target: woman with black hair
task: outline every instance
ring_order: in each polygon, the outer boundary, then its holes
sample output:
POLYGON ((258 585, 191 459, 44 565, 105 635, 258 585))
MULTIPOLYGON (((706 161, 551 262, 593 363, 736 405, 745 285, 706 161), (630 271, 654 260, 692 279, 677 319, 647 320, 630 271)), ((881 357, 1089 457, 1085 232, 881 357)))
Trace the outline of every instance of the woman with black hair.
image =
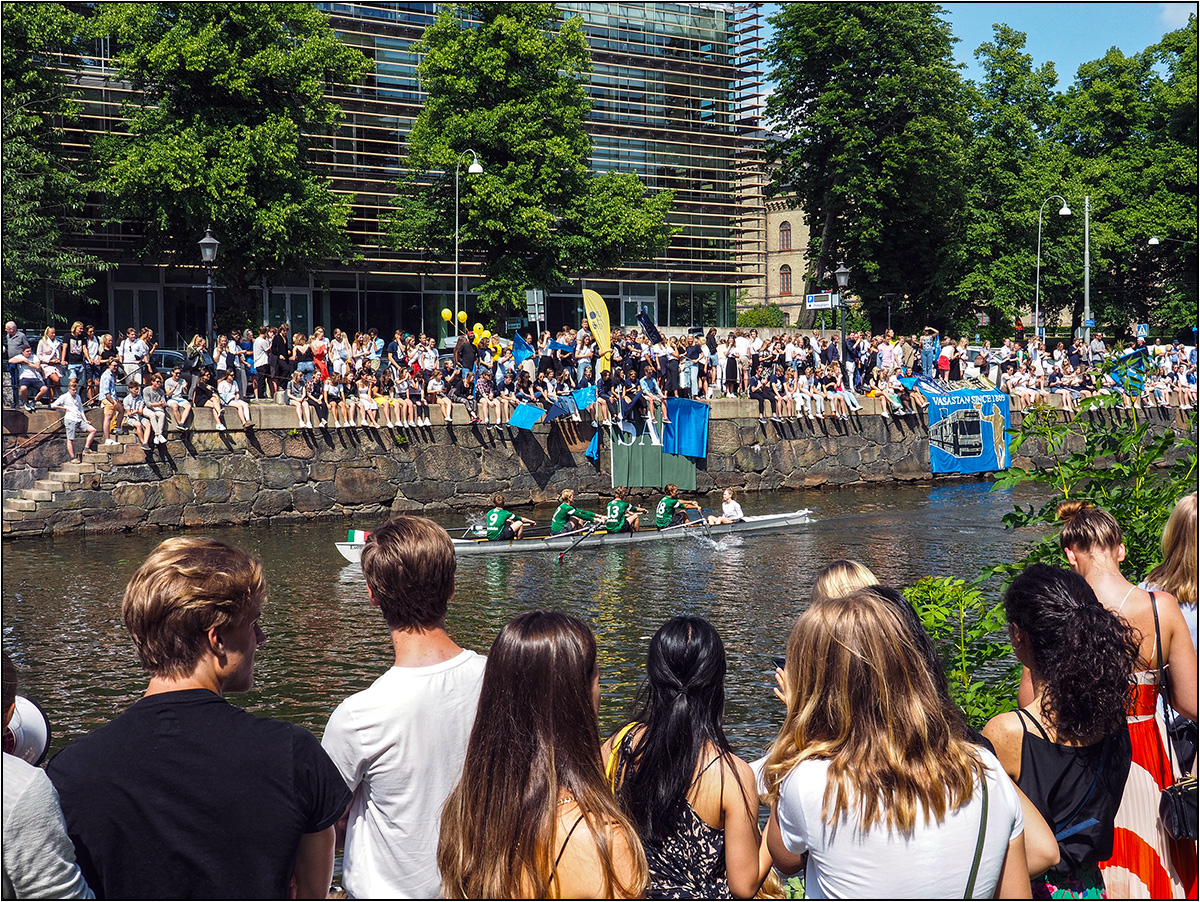
POLYGON ((1125 720, 1131 677, 1137 666, 1138 646, 1135 631, 1102 605, 1086 581, 1073 572, 1037 563, 1015 577, 1004 598, 1014 652, 1030 673, 1033 699, 1020 709, 991 718, 984 730, 1004 768, 1052 826, 1059 844, 1060 863, 1033 881, 1033 898, 1100 898, 1106 889, 1099 866, 1113 851, 1114 821, 1130 769, 1132 750, 1125 720))
POLYGON ((758 891, 771 866, 770 858, 757 827, 758 795, 751 766, 732 753, 722 727, 725 693, 726 653, 717 631, 703 618, 687 616, 671 619, 655 633, 649 648, 646 676, 633 720, 608 740, 603 749, 609 777, 622 806, 636 826, 645 849, 650 875, 647 898, 750 898, 758 891))

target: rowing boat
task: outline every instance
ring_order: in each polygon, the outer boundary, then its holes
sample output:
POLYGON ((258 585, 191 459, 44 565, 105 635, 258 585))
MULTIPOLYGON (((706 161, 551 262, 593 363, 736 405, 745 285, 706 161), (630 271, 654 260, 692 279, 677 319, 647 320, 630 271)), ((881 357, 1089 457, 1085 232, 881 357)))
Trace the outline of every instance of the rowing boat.
MULTIPOLYGON (((484 537, 452 538, 456 554, 498 554, 522 552, 562 551, 574 545, 577 540, 580 547, 611 546, 670 540, 703 533, 703 527, 699 520, 687 524, 660 529, 650 528, 634 532, 611 533, 600 531, 584 536, 581 530, 509 540, 488 540, 484 537)), ((803 509, 792 512, 751 516, 734 523, 709 526, 709 532, 714 536, 763 532, 790 528, 809 522, 809 509, 803 509)), ((345 559, 353 563, 359 563, 365 540, 355 536, 356 541, 337 542, 336 547, 345 559)))

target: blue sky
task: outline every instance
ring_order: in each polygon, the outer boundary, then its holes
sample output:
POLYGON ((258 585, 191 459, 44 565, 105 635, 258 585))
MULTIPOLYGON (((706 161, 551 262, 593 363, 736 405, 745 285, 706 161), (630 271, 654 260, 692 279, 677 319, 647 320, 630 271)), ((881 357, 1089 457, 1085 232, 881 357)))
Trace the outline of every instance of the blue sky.
POLYGON ((972 53, 981 43, 991 40, 993 23, 1001 22, 1027 35, 1026 50, 1032 55, 1035 67, 1053 60, 1059 80, 1057 89, 1064 90, 1072 83, 1079 64, 1100 58, 1114 45, 1127 55, 1132 55, 1159 41, 1164 34, 1186 25, 1189 12, 1197 12, 1197 3, 1126 2, 1122 3, 1055 2, 1002 3, 997 2, 943 3, 954 33, 960 40, 955 46, 955 59, 967 65, 963 76, 977 81, 983 76, 972 53))
MULTIPOLYGON (((1114 45, 1127 55, 1136 53, 1158 42, 1164 34, 1186 25, 1189 12, 1197 12, 1197 3, 1163 2, 943 2, 954 34, 960 39, 954 46, 956 60, 965 64, 964 77, 977 81, 983 76, 972 53, 978 46, 992 38, 992 24, 1001 22, 1027 35, 1026 50, 1032 55, 1035 67, 1049 60, 1054 62, 1060 91, 1069 87, 1080 64, 1100 58, 1114 45)), ((776 11, 778 4, 771 3, 764 6, 764 14, 768 16, 776 11)), ((761 35, 768 41, 773 31, 768 24, 761 35)))

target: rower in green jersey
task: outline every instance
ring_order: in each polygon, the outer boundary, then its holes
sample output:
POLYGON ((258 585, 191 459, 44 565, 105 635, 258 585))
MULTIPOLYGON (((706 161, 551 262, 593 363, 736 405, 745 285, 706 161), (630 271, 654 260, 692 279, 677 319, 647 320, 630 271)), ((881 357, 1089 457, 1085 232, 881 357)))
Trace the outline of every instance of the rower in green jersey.
POLYGON ((573 503, 575 492, 571 489, 564 489, 560 495, 560 504, 554 513, 550 528, 552 533, 558 533, 568 529, 573 531, 584 528, 584 523, 596 521, 599 515, 595 513, 575 507, 573 503))
POLYGON ((656 527, 662 529, 688 522, 687 509, 701 510, 700 505, 693 501, 683 501, 678 498, 679 490, 677 484, 668 484, 665 488, 666 494, 660 501, 657 506, 655 515, 656 527))
POLYGON ((520 516, 504 509, 505 498, 502 494, 497 493, 492 496, 493 508, 486 513, 486 521, 487 539, 491 541, 500 540, 509 540, 522 538, 523 529, 527 526, 536 526, 535 521, 520 516))
POLYGON ((614 499, 608 502, 606 511, 607 531, 612 532, 636 532, 639 528, 638 514, 648 513, 646 509, 638 507, 627 501, 628 487, 620 486, 614 490, 614 499))

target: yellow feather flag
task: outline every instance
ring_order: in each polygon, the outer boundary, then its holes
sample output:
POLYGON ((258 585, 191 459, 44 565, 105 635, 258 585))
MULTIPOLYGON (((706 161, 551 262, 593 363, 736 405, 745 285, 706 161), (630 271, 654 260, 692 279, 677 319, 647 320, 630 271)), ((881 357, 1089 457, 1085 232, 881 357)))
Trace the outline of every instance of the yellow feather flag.
POLYGON ((597 344, 600 356, 599 363, 595 371, 598 376, 600 372, 608 372, 611 367, 611 332, 608 309, 606 303, 600 294, 590 289, 583 289, 583 299, 588 321, 589 329, 597 344))

